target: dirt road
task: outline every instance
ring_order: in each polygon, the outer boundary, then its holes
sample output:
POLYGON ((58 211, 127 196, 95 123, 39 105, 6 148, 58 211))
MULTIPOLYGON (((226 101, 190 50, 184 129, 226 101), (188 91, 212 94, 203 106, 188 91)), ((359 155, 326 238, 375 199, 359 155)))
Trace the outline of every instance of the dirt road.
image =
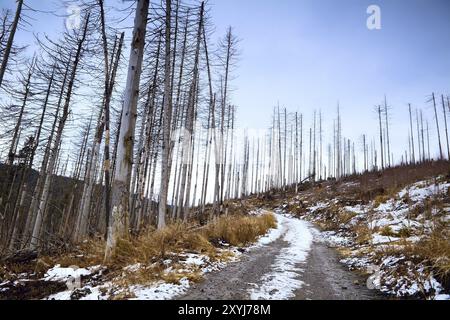
POLYGON ((334 249, 329 248, 320 241, 320 232, 316 231, 310 223, 293 218, 277 214, 278 224, 278 230, 274 230, 263 242, 244 253, 239 261, 230 264, 224 269, 206 275, 204 281, 192 286, 186 294, 178 299, 197 300, 226 300, 291 299, 298 300, 309 299, 313 300, 322 299, 334 300, 339 299, 353 299, 364 300, 381 298, 376 292, 367 289, 364 278, 346 269, 339 261, 337 254, 334 249))

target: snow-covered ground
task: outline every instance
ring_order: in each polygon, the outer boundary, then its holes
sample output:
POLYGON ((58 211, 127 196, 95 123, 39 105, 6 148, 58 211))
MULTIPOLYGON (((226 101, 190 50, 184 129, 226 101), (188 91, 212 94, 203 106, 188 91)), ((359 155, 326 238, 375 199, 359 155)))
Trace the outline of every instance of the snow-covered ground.
MULTIPOLYGON (((301 263, 305 262, 312 243, 312 234, 310 230, 309 223, 292 217, 276 214, 278 225, 278 229, 274 231, 271 237, 272 241, 282 236, 282 239, 288 243, 288 246, 282 249, 271 266, 271 272, 263 276, 259 281, 260 285, 255 284, 255 288, 252 288, 249 293, 252 300, 282 300, 291 298, 295 296, 294 292, 302 286, 302 281, 298 279, 299 275, 302 271, 301 263)), ((264 243, 269 243, 262 239, 264 243)))
MULTIPOLYGON (((176 284, 160 281, 145 285, 135 285, 123 286, 117 285, 116 281, 109 281, 105 283, 90 283, 89 279, 82 286, 80 280, 81 276, 89 277, 102 270, 102 266, 97 266, 86 269, 82 268, 62 268, 58 265, 49 270, 43 280, 52 281, 61 281, 66 282, 68 289, 45 298, 49 300, 71 300, 74 296, 81 300, 106 300, 114 296, 121 295, 130 299, 143 300, 168 300, 187 291, 191 284, 187 277, 183 277, 176 284)), ((176 271, 171 264, 171 259, 163 262, 168 266, 163 272, 167 274, 172 272, 188 274, 192 272, 196 272, 203 274, 223 268, 227 262, 233 261, 237 259, 241 253, 235 248, 231 247, 227 250, 235 256, 226 261, 211 261, 208 256, 201 254, 188 253, 184 254, 178 254, 179 260, 176 271)), ((138 264, 123 267, 124 272, 122 277, 126 277, 130 273, 143 272, 145 266, 138 264)))
MULTIPOLYGON (((99 282, 90 282, 88 277, 94 277, 102 272, 102 266, 97 266, 85 269, 76 267, 62 268, 58 265, 48 270, 43 280, 50 281, 61 281, 66 283, 68 288, 67 290, 49 296, 45 299, 68 300, 75 298, 82 300, 105 300, 117 295, 139 300, 167 300, 172 299, 186 292, 192 284, 187 277, 183 277, 176 283, 171 283, 159 281, 145 285, 139 285, 119 286, 113 281, 109 281, 105 283, 99 282), (84 278, 89 280, 82 282, 80 279, 84 278)), ((224 268, 230 262, 237 261, 242 253, 241 250, 222 242, 224 249, 217 249, 222 251, 226 251, 230 257, 225 261, 212 261, 207 255, 192 253, 185 253, 177 254, 178 262, 175 270, 170 259, 163 262, 167 267, 163 272, 167 274, 172 272, 189 274, 195 272, 201 275, 224 268)), ((244 249, 248 251, 267 245, 277 239, 285 233, 286 225, 286 218, 277 214, 278 228, 270 229, 266 235, 260 237, 256 243, 244 249)), ((124 267, 124 278, 128 273, 141 272, 146 267, 140 264, 137 264, 124 267)), ((285 234, 286 241, 294 241, 294 235, 285 234)), ((267 211, 259 210, 251 213, 254 215, 259 215, 267 213, 267 211)), ((297 221, 297 219, 290 219, 297 221)))
MULTIPOLYGON (((433 272, 425 263, 411 261, 411 257, 404 256, 397 254, 409 244, 414 244, 427 238, 437 223, 445 223, 449 221, 450 211, 448 204, 438 208, 431 208, 430 213, 426 214, 424 210, 424 203, 437 199, 444 199, 450 186, 449 182, 420 181, 403 189, 383 203, 373 201, 367 204, 341 205, 337 199, 324 200, 314 203, 308 203, 309 199, 296 198, 290 205, 297 205, 298 201, 306 206, 306 212, 303 217, 313 222, 322 223, 330 218, 330 208, 340 207, 340 212, 346 212, 350 218, 346 223, 341 224, 337 230, 320 232, 319 237, 330 246, 344 248, 348 257, 341 261, 351 268, 365 271, 372 275, 368 280, 368 286, 388 294, 403 297, 407 296, 426 297, 432 299, 450 299, 450 296, 444 293, 443 286, 437 281, 433 272), (367 227, 367 242, 356 241, 353 227, 358 225, 367 227)), ((448 260, 450 257, 441 257, 448 260)))

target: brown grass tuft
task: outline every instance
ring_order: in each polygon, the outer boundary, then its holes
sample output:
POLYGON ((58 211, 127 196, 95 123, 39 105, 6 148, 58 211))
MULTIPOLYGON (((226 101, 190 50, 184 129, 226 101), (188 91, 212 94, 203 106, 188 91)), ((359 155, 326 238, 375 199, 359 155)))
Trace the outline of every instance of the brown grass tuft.
POLYGON ((219 218, 204 229, 204 234, 211 242, 217 242, 220 240, 224 241, 234 246, 243 246, 256 241, 258 237, 266 233, 268 229, 276 227, 276 218, 271 214, 266 214, 259 216, 227 216, 219 218))
POLYGON ((442 279, 446 282, 450 282, 450 233, 448 227, 444 226, 439 227, 434 229, 430 235, 430 236, 417 243, 414 247, 414 252, 418 255, 423 257, 429 260, 437 276, 442 279))

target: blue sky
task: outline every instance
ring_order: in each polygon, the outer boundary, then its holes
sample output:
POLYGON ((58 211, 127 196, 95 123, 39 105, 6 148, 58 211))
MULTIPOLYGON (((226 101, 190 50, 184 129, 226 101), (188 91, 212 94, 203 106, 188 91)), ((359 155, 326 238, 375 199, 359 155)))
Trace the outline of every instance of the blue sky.
MULTIPOLYGON (((328 130, 332 125, 332 120, 335 116, 337 101, 341 104, 344 134, 356 140, 362 132, 375 136, 377 128, 376 116, 373 111, 373 106, 382 102, 385 93, 392 108, 391 121, 394 149, 397 155, 404 150, 407 139, 407 102, 424 109, 432 126, 432 111, 426 101, 432 91, 450 94, 450 2, 445 0, 440 1, 410 0, 371 1, 359 0, 284 0, 280 1, 252 0, 218 0, 212 2, 212 13, 220 33, 230 23, 241 39, 242 53, 238 75, 234 85, 238 89, 234 94, 234 100, 239 106, 239 120, 242 125, 257 127, 268 124, 271 109, 277 102, 293 111, 298 110, 311 119, 314 108, 322 109, 328 130), (373 3, 381 8, 382 30, 370 30, 366 28, 367 7, 373 3)), ((436 136, 435 131, 431 131, 431 137, 436 136)))
MULTIPOLYGON (((272 109, 277 103, 291 111, 304 112, 307 124, 311 124, 313 109, 322 109, 325 121, 324 127, 326 135, 331 135, 332 120, 335 116, 337 102, 340 102, 343 120, 343 134, 357 141, 362 132, 375 137, 377 128, 376 116, 373 111, 374 105, 381 103, 385 93, 392 108, 391 120, 393 149, 397 157, 404 151, 407 140, 407 102, 423 109, 433 129, 432 109, 426 101, 431 92, 450 94, 450 0, 341 0, 282 0, 278 1, 256 0, 210 0, 212 21, 216 28, 217 37, 221 36, 229 25, 233 26, 236 34, 241 40, 240 47, 241 55, 238 68, 235 72, 233 103, 238 105, 238 123, 240 127, 260 128, 269 127, 272 109), (382 30, 368 30, 366 26, 367 15, 366 10, 370 4, 377 4, 381 9, 382 30)), ((63 26, 62 20, 43 14, 33 14, 37 19, 32 28, 34 32, 53 32, 63 26)), ((58 1, 28 0, 31 6, 43 10, 54 7, 58 1)), ((23 44, 33 37, 22 32, 17 39, 23 44)), ((12 7, 14 0, 1 0, 2 6, 12 7)), ((430 134, 433 139, 436 135, 434 129, 430 134)))

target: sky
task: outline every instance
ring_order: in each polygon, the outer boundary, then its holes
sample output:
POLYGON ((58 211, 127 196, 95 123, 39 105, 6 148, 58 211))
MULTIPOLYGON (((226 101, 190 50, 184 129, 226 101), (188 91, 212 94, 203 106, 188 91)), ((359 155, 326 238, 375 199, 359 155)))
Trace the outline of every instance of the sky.
MULTIPOLYGON (((450 94, 450 0, 295 0, 209 0, 211 19, 216 28, 216 37, 222 36, 230 24, 240 41, 240 56, 237 68, 234 73, 232 103, 238 106, 237 123, 242 128, 269 128, 273 108, 278 103, 292 112, 298 111, 305 115, 305 125, 311 125, 313 110, 321 110, 324 118, 324 135, 330 137, 338 101, 340 106, 343 123, 343 135, 357 142, 363 133, 375 138, 377 134, 378 124, 374 106, 382 103, 385 95, 391 108, 390 120, 392 149, 397 159, 407 147, 408 122, 407 103, 411 103, 414 108, 421 108, 430 122, 430 135, 433 140, 436 135, 432 107, 427 101, 432 92, 450 94), (378 5, 381 11, 381 30, 369 30, 366 26, 368 5, 378 5)), ((61 29, 64 22, 60 19, 44 13, 33 13, 35 20, 27 32, 20 32, 17 39, 21 43, 33 42, 32 33, 51 33, 61 29)), ((27 0, 30 6, 43 11, 54 8, 58 1, 52 0, 27 0)), ((14 0, 0 0, 1 7, 14 8, 14 0)))
MULTIPOLYGON (((450 94, 450 2, 445 0, 392 0, 388 1, 372 0, 283 0, 279 1, 253 0, 217 0, 212 3, 212 13, 218 31, 223 33, 226 26, 231 24, 241 40, 242 51, 233 99, 239 107, 238 120, 242 126, 257 127, 266 125, 270 120, 270 111, 278 103, 289 110, 303 112, 311 124, 313 109, 321 109, 330 135, 338 101, 340 105, 343 119, 343 134, 356 141, 363 132, 375 137, 377 132, 377 117, 373 110, 375 105, 382 103, 385 94, 392 109, 390 118, 393 148, 398 157, 407 147, 407 136, 408 124, 407 103, 412 103, 413 107, 423 108, 432 126, 432 108, 427 101, 432 92, 450 94), (370 4, 377 4, 381 10, 381 30, 368 30, 366 23, 369 16, 366 11, 370 4)), ((432 138, 437 135, 434 130, 429 132, 432 138)))

